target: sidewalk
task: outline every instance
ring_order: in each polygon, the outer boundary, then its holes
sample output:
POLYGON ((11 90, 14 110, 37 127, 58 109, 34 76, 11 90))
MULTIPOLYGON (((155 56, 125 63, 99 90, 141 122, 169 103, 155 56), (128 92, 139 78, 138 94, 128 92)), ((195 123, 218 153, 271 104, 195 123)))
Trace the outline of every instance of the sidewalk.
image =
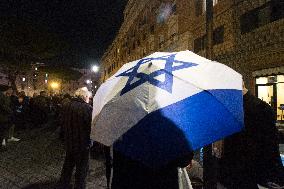
MULTIPOLYGON (((0 189, 19 189, 21 188, 30 189, 38 188, 39 189, 53 189, 60 176, 60 174, 65 155, 64 153, 63 144, 58 139, 58 135, 53 128, 47 127, 46 126, 42 128, 17 132, 16 137, 22 139, 18 142, 8 143, 8 151, 0 153, 0 189)), ((103 163, 94 160, 90 160, 90 170, 87 179, 87 189, 106 189, 105 168, 103 163)))

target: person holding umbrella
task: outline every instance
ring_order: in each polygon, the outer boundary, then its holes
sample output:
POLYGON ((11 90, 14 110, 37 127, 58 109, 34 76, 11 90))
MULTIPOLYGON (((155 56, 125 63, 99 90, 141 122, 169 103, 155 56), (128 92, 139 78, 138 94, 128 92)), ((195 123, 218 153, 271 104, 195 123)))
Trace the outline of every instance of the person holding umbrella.
POLYGON ((186 167, 190 165, 193 158, 193 152, 189 152, 188 154, 178 158, 159 168, 155 168, 149 167, 140 162, 136 160, 131 159, 127 157, 118 151, 115 150, 113 151, 112 170, 113 168, 111 184, 111 189, 163 189, 167 188, 170 189, 179 189, 181 184, 179 178, 179 169, 177 168, 182 168, 186 167))
POLYGON ((171 189, 180 188, 178 167, 185 167, 192 161, 192 152, 232 134, 241 131, 243 127, 242 84, 242 76, 230 68, 220 63, 206 59, 189 51, 179 52, 157 52, 141 59, 125 64, 110 78, 101 85, 94 98, 92 136, 94 140, 112 148, 113 156, 113 177, 111 185, 111 189, 130 188, 144 188, 148 189, 165 188, 171 189))

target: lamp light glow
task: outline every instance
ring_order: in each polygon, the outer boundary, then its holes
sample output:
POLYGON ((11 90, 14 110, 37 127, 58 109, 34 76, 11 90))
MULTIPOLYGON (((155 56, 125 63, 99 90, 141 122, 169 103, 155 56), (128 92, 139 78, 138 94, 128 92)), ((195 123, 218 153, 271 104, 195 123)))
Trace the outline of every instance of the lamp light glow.
POLYGON ((59 87, 59 83, 55 82, 52 82, 50 85, 52 89, 58 89, 59 87))
POLYGON ((98 72, 99 68, 97 65, 94 65, 92 68, 93 73, 94 72, 98 72))

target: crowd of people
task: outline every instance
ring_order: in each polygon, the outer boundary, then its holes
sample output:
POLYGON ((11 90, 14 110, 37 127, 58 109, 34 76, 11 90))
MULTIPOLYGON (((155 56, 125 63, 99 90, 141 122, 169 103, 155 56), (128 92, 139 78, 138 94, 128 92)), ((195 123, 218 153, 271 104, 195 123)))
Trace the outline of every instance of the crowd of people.
MULTIPOLYGON (((44 90, 39 95, 35 94, 32 98, 26 96, 24 92, 17 93, 9 89, 0 94, 0 110, 1 138, 2 143, 1 148, 5 149, 5 142, 19 141, 20 139, 14 137, 14 129, 30 127, 39 127, 48 121, 48 115, 52 112, 55 117, 60 128, 60 138, 64 141, 65 145, 66 154, 60 178, 58 182, 58 187, 62 189, 67 189, 72 188, 71 181, 73 170, 76 166, 75 179, 75 189, 82 189, 86 188, 86 177, 88 172, 89 162, 89 156, 93 146, 99 146, 102 151, 106 164, 107 187, 113 189, 179 189, 180 185, 178 181, 179 177, 178 167, 192 167, 193 152, 174 160, 163 167, 152 169, 147 167, 135 160, 130 159, 112 148, 99 145, 90 139, 92 116, 92 98, 91 93, 85 88, 80 88, 75 93, 74 97, 67 95, 48 96, 44 90)), ((275 126, 275 116, 273 111, 269 105, 249 93, 245 87, 243 88, 244 102, 244 115, 245 129, 241 132, 227 138, 224 141, 222 158, 220 160, 220 165, 221 169, 218 181, 223 188, 230 189, 257 189, 258 184, 265 186, 270 184, 279 188, 283 188, 284 184, 284 172, 280 157, 277 136, 277 130, 275 126)))
MULTIPOLYGON (((61 111, 62 105, 68 100, 72 98, 69 94, 61 95, 48 95, 46 91, 41 91, 40 94, 34 93, 33 97, 27 96, 24 91, 18 92, 12 90, 12 88, 9 88, 0 93, 1 114, 0 115, 0 131, 1 151, 7 151, 7 142, 17 142, 21 139, 14 136, 15 130, 21 130, 29 128, 38 128, 42 126, 47 123, 50 115, 52 115, 57 125, 59 126, 61 122, 61 111)), ((63 138, 63 132, 62 128, 60 138, 64 139, 63 138)))

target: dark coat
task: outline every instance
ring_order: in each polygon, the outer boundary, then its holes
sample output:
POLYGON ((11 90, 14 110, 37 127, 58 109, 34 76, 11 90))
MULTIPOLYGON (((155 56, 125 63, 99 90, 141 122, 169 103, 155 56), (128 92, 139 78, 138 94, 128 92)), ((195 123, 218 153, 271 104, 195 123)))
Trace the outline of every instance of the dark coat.
POLYGON ((45 123, 49 120, 47 120, 49 109, 49 101, 47 97, 41 96, 37 96, 33 98, 31 105, 31 116, 33 121, 35 125, 40 125, 45 123))
POLYGON ((68 98, 64 98, 61 102, 61 106, 59 116, 59 122, 60 120, 59 124, 62 128, 63 126, 64 122, 64 118, 65 112, 68 110, 69 106, 70 102, 71 104, 71 100, 68 98))
POLYGON ((66 108, 64 115, 64 121, 63 125, 65 136, 65 141, 66 151, 72 153, 80 153, 80 152, 85 150, 90 147, 90 135, 91 127, 92 107, 79 98, 74 98, 68 105, 66 108))
POLYGON ((3 125, 8 123, 10 119, 10 117, 12 114, 11 103, 10 98, 5 95, 1 92, 0 93, 0 126, 1 124, 3 128, 3 125))
POLYGON ((239 189, 252 189, 257 188, 255 184, 263 184, 269 181, 273 181, 281 183, 284 177, 283 172, 283 168, 281 162, 278 141, 278 131, 275 125, 275 115, 273 110, 268 104, 249 93, 244 96, 244 118, 245 128, 242 132, 235 134, 224 140, 224 147, 223 156, 221 162, 221 182, 229 188, 239 189))
POLYGON ((153 169, 148 167, 137 161, 132 160, 126 157, 120 153, 114 150, 113 159, 113 177, 111 187, 113 189, 179 189, 178 176, 178 172, 177 167, 186 167, 191 161, 193 157, 193 153, 190 153, 186 156, 179 158, 165 166, 158 169, 153 169))

